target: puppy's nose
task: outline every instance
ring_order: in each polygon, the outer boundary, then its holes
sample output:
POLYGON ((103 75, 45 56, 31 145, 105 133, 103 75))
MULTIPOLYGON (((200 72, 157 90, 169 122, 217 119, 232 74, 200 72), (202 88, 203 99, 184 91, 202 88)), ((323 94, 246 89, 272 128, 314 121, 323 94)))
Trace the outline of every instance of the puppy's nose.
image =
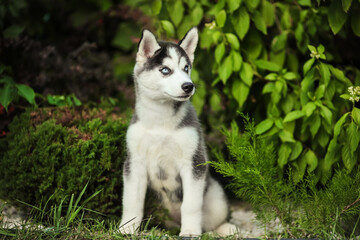
POLYGON ((187 83, 182 84, 182 86, 181 86, 185 93, 189 94, 190 93, 191 93, 194 87, 194 84, 190 82, 185 82, 187 83))

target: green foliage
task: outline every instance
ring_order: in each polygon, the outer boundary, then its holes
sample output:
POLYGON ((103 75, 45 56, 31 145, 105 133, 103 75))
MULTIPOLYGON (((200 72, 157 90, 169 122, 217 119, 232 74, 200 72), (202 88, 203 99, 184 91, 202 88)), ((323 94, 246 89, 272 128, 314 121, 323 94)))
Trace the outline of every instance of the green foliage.
POLYGON ((63 107, 57 110, 47 109, 40 109, 35 112, 27 111, 18 117, 17 116, 9 126, 10 132, 0 143, 1 152, 0 157, 1 166, 7 166, 0 169, 0 198, 8 199, 13 201, 17 199, 32 205, 44 204, 47 199, 55 192, 51 203, 60 204, 64 197, 79 193, 88 182, 87 193, 83 198, 88 198, 88 194, 103 190, 86 205, 90 208, 105 213, 112 214, 119 213, 121 206, 121 186, 122 164, 126 156, 125 137, 127 122, 120 118, 116 119, 107 118, 104 110, 91 110, 84 108, 76 110, 71 110, 63 107))
POLYGON ((357 11, 360 6, 359 1, 349 1, 333 0, 326 4, 320 1, 273 2, 268 0, 250 1, 229 1, 221 0, 215 3, 204 1, 179 1, 157 1, 156 10, 151 12, 158 34, 166 32, 168 36, 181 38, 191 26, 199 24, 199 19, 190 13, 201 8, 201 15, 205 24, 201 24, 200 39, 200 49, 195 60, 195 82, 204 81, 206 90, 200 89, 205 93, 193 96, 193 102, 200 115, 204 110, 204 106, 209 105, 212 113, 207 115, 207 122, 213 127, 218 127, 223 123, 227 124, 235 117, 234 113, 239 109, 255 117, 258 123, 256 133, 262 135, 276 146, 278 159, 277 164, 284 172, 291 168, 294 184, 300 181, 310 174, 315 174, 317 180, 325 185, 336 169, 346 169, 349 173, 353 171, 359 157, 358 142, 359 126, 357 118, 358 106, 354 104, 355 96, 343 95, 350 86, 360 85, 360 72, 356 65, 344 66, 340 64, 345 56, 345 51, 355 51, 351 49, 336 49, 333 35, 355 43, 358 35, 355 19, 359 15, 357 11), (349 112, 355 112, 342 120, 344 124, 338 124, 337 134, 332 130, 340 119, 349 112), (338 96, 353 100, 353 106, 347 101, 340 100, 338 96), (176 6, 182 9, 174 16, 172 10, 176 6), (166 26, 160 23, 166 21, 166 26))
MULTIPOLYGON (((285 178, 279 173, 283 172, 278 165, 277 155, 274 146, 268 143, 264 138, 259 136, 253 122, 248 117, 244 116, 245 132, 241 135, 238 125, 233 121, 231 125, 231 130, 224 129, 223 132, 226 137, 226 143, 229 153, 228 157, 219 151, 215 151, 218 161, 211 162, 212 166, 223 175, 232 179, 229 187, 237 196, 250 201, 257 215, 257 219, 265 226, 269 226, 274 219, 279 219, 283 227, 282 234, 287 237, 296 238, 304 238, 314 237, 319 238, 352 237, 360 230, 355 221, 360 217, 360 178, 359 165, 350 175, 346 168, 336 171, 333 178, 329 180, 325 188, 317 188, 317 176, 313 173, 316 155, 310 150, 303 157, 305 161, 296 167, 305 168, 307 163, 310 173, 305 177, 293 176, 294 172, 289 169, 285 178), (299 180, 296 185, 292 182, 294 178, 299 180)), ((290 154, 298 155, 301 149, 294 151, 290 154)))
POLYGON ((32 105, 36 106, 35 98, 35 94, 34 90, 30 87, 26 85, 22 84, 18 84, 14 82, 13 78, 5 74, 4 75, 5 67, 6 66, 0 65, 0 104, 7 110, 8 110, 8 106, 11 102, 16 101, 21 97, 25 99, 26 99, 26 101, 32 105))
POLYGON ((61 95, 49 95, 47 96, 47 100, 49 104, 54 105, 60 107, 66 106, 70 107, 77 106, 81 106, 82 104, 80 100, 73 94, 67 96, 61 95))

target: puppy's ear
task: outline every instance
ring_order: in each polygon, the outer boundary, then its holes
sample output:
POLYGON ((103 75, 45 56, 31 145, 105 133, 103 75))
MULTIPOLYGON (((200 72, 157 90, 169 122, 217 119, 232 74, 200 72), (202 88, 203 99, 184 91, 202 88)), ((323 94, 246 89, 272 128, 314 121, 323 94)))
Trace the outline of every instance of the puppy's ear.
POLYGON ((198 41, 198 29, 195 27, 193 27, 187 32, 183 39, 179 42, 179 46, 184 49, 189 58, 191 62, 192 63, 194 59, 194 54, 198 41))
POLYGON ((137 58, 136 56, 136 61, 146 61, 147 59, 152 57, 156 51, 156 50, 160 49, 160 46, 157 41, 155 37, 150 31, 145 29, 142 34, 138 47, 137 58))

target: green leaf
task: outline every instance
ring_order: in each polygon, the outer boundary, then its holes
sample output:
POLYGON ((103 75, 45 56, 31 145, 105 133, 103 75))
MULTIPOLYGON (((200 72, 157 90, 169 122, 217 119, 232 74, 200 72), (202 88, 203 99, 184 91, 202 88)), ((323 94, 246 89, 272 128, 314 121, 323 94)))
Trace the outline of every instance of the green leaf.
POLYGON ((351 114, 352 118, 357 125, 360 126, 360 109, 355 107, 354 107, 351 114))
POLYGON ((292 150, 289 144, 290 143, 283 143, 280 147, 278 154, 279 154, 278 160, 278 164, 281 169, 288 163, 289 157, 291 153, 292 150))
POLYGON ((234 97, 237 101, 240 107, 242 107, 248 96, 250 89, 248 86, 241 81, 239 80, 235 80, 232 87, 232 93, 234 97))
POLYGON ((258 68, 271 71, 275 72, 279 72, 281 69, 281 67, 277 64, 266 60, 260 59, 261 60, 256 60, 255 63, 258 68))
POLYGON ((301 105, 304 106, 309 100, 309 98, 308 94, 310 90, 314 83, 315 69, 316 68, 312 68, 312 69, 308 71, 305 75, 305 76, 301 82, 301 88, 300 97, 301 105))
POLYGON ((331 66, 332 65, 328 65, 331 72, 335 78, 347 84, 350 83, 351 85, 351 83, 346 77, 343 72, 339 69, 331 66))
POLYGON ((242 6, 239 11, 239 13, 231 18, 233 23, 236 34, 238 35, 242 41, 248 31, 250 26, 250 17, 245 7, 242 6))
POLYGON ((274 37, 272 41, 272 51, 277 52, 278 52, 284 49, 286 45, 287 39, 287 33, 283 33, 279 35, 274 37))
POLYGON ((308 117, 313 114, 314 110, 316 109, 316 105, 312 102, 308 102, 303 108, 302 110, 304 111, 307 117, 308 117))
POLYGON ((345 144, 342 149, 341 154, 342 154, 342 158, 344 165, 348 170, 348 172, 351 172, 357 161, 356 156, 351 150, 350 146, 347 144, 345 144))
POLYGON ((354 11, 352 11, 351 18, 351 26, 353 31, 356 36, 360 37, 360 14, 358 12, 354 11))
POLYGON ((296 79, 296 74, 292 72, 288 72, 284 74, 283 77, 287 80, 292 80, 296 79))
POLYGON ((289 113, 293 108, 294 106, 295 101, 294 99, 294 95, 288 94, 287 94, 285 98, 281 103, 281 106, 285 114, 289 113))
POLYGON ((330 78, 331 77, 329 68, 325 63, 321 62, 320 63, 319 67, 321 78, 324 82, 326 87, 329 84, 330 78))
POLYGON ((218 27, 223 27, 225 25, 226 19, 226 14, 225 10, 221 10, 215 17, 216 21, 218 27))
POLYGON ((348 12, 349 9, 352 3, 352 0, 342 0, 342 6, 344 11, 347 12, 348 12))
POLYGON ((343 10, 341 1, 339 0, 332 0, 328 9, 328 19, 330 27, 333 33, 336 34, 340 31, 344 24, 346 20, 347 15, 346 14, 343 10))
POLYGON ((151 9, 154 15, 158 15, 160 13, 162 6, 162 0, 154 0, 151 5, 151 9))
POLYGON ((22 26, 14 24, 14 25, 9 26, 9 27, 4 30, 3 35, 6 38, 15 38, 19 36, 24 30, 25 28, 22 26))
POLYGON ((281 132, 280 130, 279 136, 282 142, 286 142, 295 143, 295 141, 292 133, 284 129, 281 132))
POLYGON ((170 37, 174 37, 175 35, 175 29, 173 25, 170 21, 165 20, 161 20, 163 21, 160 21, 161 25, 163 28, 167 33, 170 37))
POLYGON ((296 111, 293 111, 287 114, 284 119, 283 121, 284 123, 286 122, 290 122, 303 117, 304 115, 305 117, 305 113, 303 111, 299 110, 294 110, 296 111))
MULTIPOLYGON (((199 25, 199 24, 201 21, 204 15, 204 12, 202 6, 200 4, 196 4, 196 5, 191 11, 190 16, 191 14, 192 25, 195 26, 199 25)), ((187 27, 188 29, 188 26, 187 27)))
POLYGON ((317 52, 320 54, 324 53, 325 49, 323 45, 321 43, 317 48, 317 52))
POLYGON ((241 0, 227 0, 227 5, 230 13, 231 13, 238 9, 241 3, 241 0))
POLYGON ((252 19, 254 23, 256 28, 261 31, 264 35, 267 35, 267 29, 264 17, 263 16, 259 11, 255 11, 253 15, 253 19, 252 19))
POLYGON ((7 84, 3 87, 5 88, 0 89, 0 104, 8 111, 7 107, 8 107, 9 103, 10 104, 14 97, 12 93, 12 86, 9 84, 7 84))
POLYGON ((220 95, 216 92, 214 92, 211 96, 210 101, 210 105, 212 110, 216 112, 221 110, 221 99, 220 95))
POLYGON ((240 43, 237 37, 235 37, 237 36, 231 33, 226 33, 225 35, 227 40, 230 44, 233 49, 238 50, 239 50, 240 46, 240 43))
POLYGON ((263 16, 265 22, 267 26, 272 26, 274 24, 275 18, 275 4, 272 3, 268 1, 262 1, 261 13, 263 16))
POLYGON ((329 141, 330 137, 323 128, 321 128, 317 135, 316 135, 318 143, 319 143, 321 147, 325 149, 325 148, 329 141))
POLYGON ((345 94, 341 94, 339 97, 346 100, 349 100, 351 96, 351 95, 347 93, 345 94))
POLYGON ((169 1, 166 5, 167 5, 167 9, 169 13, 170 18, 176 27, 177 26, 179 25, 183 18, 184 13, 184 9, 183 5, 182 0, 177 0, 173 1, 169 1))
POLYGON ((264 43, 263 44, 260 32, 253 28, 251 29, 250 29, 245 39, 244 40, 244 47, 242 48, 246 53, 249 58, 249 60, 254 60, 258 58, 262 51, 264 43))
POLYGON ((339 135, 341 131, 341 129, 346 120, 347 116, 351 113, 348 112, 344 114, 336 123, 334 129, 334 138, 338 136, 339 136, 339 135))
POLYGON ((81 106, 82 104, 82 102, 74 95, 76 94, 72 94, 71 97, 73 101, 75 106, 81 106))
POLYGON ((308 49, 311 51, 309 52, 316 53, 317 51, 316 47, 312 46, 314 45, 308 45, 308 49))
POLYGON ((225 45, 223 41, 222 43, 218 44, 216 48, 215 49, 215 59, 218 64, 220 63, 224 55, 225 51, 225 45))
POLYGON ((18 90, 19 95, 25 98, 30 104, 34 105, 35 103, 35 94, 34 90, 30 87, 26 85, 22 84, 17 84, 15 85, 18 90))
POLYGON ((260 3, 260 0, 245 0, 245 3, 248 8, 251 12, 255 9, 257 8, 260 3))
POLYGON ((302 143, 298 141, 295 142, 297 143, 295 143, 290 156, 290 161, 292 161, 298 158, 300 155, 303 149, 302 143))
POLYGON ((262 94, 271 93, 275 90, 275 84, 273 83, 267 83, 264 87, 262 91, 262 94))
POLYGON ((276 73, 271 73, 267 74, 264 78, 267 80, 274 81, 278 79, 278 74, 276 73))
POLYGON ((233 70, 233 60, 231 55, 227 56, 220 66, 219 69, 219 74, 220 78, 223 82, 225 85, 228 79, 231 75, 233 70))
POLYGON ((242 66, 240 73, 240 79, 246 84, 250 87, 252 86, 253 80, 253 70, 250 64, 246 62, 244 62, 243 61, 242 66))
POLYGON ((315 60, 316 59, 312 58, 307 61, 306 62, 303 67, 303 74, 305 75, 311 68, 315 61, 315 60))
POLYGON ((351 153, 354 153, 357 148, 358 148, 360 139, 360 134, 358 130, 358 126, 353 122, 351 122, 347 129, 346 133, 347 133, 348 140, 351 153))
POLYGON ((323 98, 324 96, 325 90, 325 86, 326 85, 322 84, 316 89, 315 94, 315 96, 317 100, 319 100, 323 98))
POLYGON ((321 119, 319 115, 318 114, 314 114, 313 116, 312 114, 313 121, 311 122, 310 129, 311 134, 313 139, 314 139, 320 128, 321 124, 321 119))
POLYGON ((304 6, 312 7, 311 6, 311 0, 299 0, 297 1, 299 5, 304 6))
POLYGON ((256 134, 260 135, 266 132, 267 131, 273 126, 274 122, 272 119, 265 119, 256 126, 256 131, 255 129, 256 134))
POLYGON ((316 168, 318 164, 318 159, 314 152, 310 150, 305 154, 304 159, 305 157, 306 161, 307 165, 309 166, 308 169, 309 172, 313 172, 316 168))
POLYGON ((332 122, 332 115, 333 115, 331 111, 325 106, 323 105, 318 106, 320 107, 320 114, 325 120, 330 126, 332 122))
POLYGON ((281 15, 280 23, 281 23, 282 28, 286 30, 290 30, 290 29, 292 25, 293 20, 291 15, 290 12, 289 7, 285 7, 281 15))
POLYGON ((233 59, 233 71, 236 72, 240 71, 242 64, 243 59, 242 58, 239 52, 237 51, 232 50, 231 53, 231 55, 233 59))

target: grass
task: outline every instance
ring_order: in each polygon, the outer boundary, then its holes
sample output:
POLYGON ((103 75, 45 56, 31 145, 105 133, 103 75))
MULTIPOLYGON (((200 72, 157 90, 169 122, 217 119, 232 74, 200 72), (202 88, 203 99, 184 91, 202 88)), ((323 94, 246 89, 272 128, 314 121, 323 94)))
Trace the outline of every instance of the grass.
MULTIPOLYGON (((136 235, 122 235, 119 231, 120 221, 110 220, 99 220, 102 218, 93 218, 87 217, 89 212, 93 214, 102 215, 102 214, 85 208, 85 204, 101 192, 99 191, 95 193, 85 200, 81 200, 87 188, 87 184, 80 193, 76 199, 72 194, 66 206, 66 197, 61 200, 60 203, 49 207, 47 205, 56 193, 49 198, 43 206, 34 206, 24 202, 20 201, 19 202, 31 208, 31 213, 29 218, 20 225, 15 228, 9 229, 4 227, 2 220, 2 214, 5 204, 0 205, 0 239, 17 239, 21 240, 46 239, 80 239, 84 240, 91 239, 146 239, 152 240, 175 239, 184 239, 177 236, 172 232, 163 230, 157 227, 149 228, 150 219, 145 220, 141 231, 136 235)), ((204 234, 197 239, 209 240, 219 239, 209 234, 204 234)), ((220 239, 236 239, 234 236, 220 239)))
MULTIPOLYGON (((31 212, 30 217, 19 226, 11 229, 5 228, 2 219, 2 213, 4 208, 4 204, 0 205, 0 239, 17 239, 21 240, 46 239, 79 239, 83 240, 92 239, 147 239, 152 240, 175 239, 185 239, 175 235, 179 232, 167 231, 157 227, 150 227, 151 218, 144 220, 141 231, 136 235, 124 235, 119 232, 120 221, 111 220, 99 213, 86 208, 85 206, 89 201, 100 193, 100 191, 95 193, 85 200, 81 200, 87 188, 87 184, 77 197, 71 195, 68 202, 64 197, 59 203, 49 207, 47 206, 54 195, 53 194, 43 206, 33 206, 23 202, 20 202, 31 208, 31 212)), ((299 236, 306 236, 314 238, 331 239, 345 239, 345 236, 337 232, 337 221, 334 221, 331 232, 326 232, 322 229, 318 229, 318 233, 314 233, 313 229, 311 235, 306 234, 306 229, 299 230, 299 236)), ((225 237, 217 237, 208 233, 206 233, 195 239, 207 240, 222 239, 242 239, 241 234, 225 237)), ((262 238, 268 238, 277 239, 293 237, 284 231, 283 233, 267 232, 262 238)), ((349 239, 360 239, 355 232, 356 226, 359 224, 360 216, 349 239)))

